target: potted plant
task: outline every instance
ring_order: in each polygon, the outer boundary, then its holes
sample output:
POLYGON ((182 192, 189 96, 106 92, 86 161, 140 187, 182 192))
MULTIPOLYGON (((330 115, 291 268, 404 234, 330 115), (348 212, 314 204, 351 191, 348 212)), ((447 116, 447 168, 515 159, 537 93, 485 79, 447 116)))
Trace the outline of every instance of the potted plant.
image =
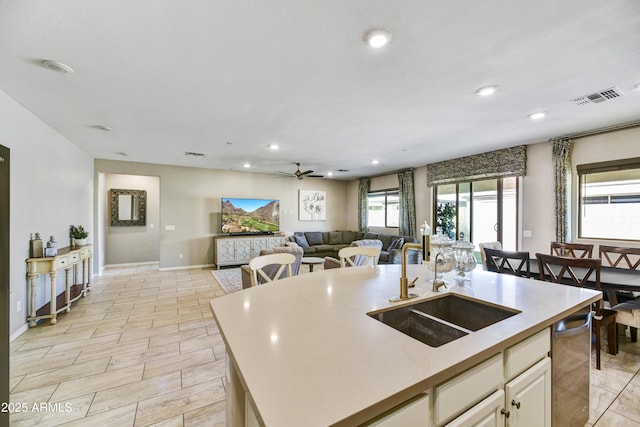
POLYGON ((74 240, 74 246, 82 246, 87 244, 88 232, 84 230, 83 225, 76 226, 71 224, 70 228, 70 232, 71 236, 74 240))

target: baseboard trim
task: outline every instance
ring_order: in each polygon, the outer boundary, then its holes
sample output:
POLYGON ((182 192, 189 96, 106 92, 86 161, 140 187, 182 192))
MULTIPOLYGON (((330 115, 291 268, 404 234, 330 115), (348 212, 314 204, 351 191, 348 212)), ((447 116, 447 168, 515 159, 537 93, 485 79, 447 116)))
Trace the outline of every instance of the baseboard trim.
POLYGON ((216 265, 214 264, 204 264, 200 265, 193 265, 185 266, 171 267, 159 268, 159 271, 183 270, 189 269, 202 268, 212 268, 216 265))
POLYGON ((129 267, 143 266, 157 264, 159 265, 159 261, 152 261, 150 262, 142 262, 130 263, 112 264, 106 265, 101 269, 103 270, 107 268, 129 267))
POLYGON ((9 341, 11 342, 13 341, 29 329, 28 325, 26 322, 25 324, 12 334, 11 335, 9 341))

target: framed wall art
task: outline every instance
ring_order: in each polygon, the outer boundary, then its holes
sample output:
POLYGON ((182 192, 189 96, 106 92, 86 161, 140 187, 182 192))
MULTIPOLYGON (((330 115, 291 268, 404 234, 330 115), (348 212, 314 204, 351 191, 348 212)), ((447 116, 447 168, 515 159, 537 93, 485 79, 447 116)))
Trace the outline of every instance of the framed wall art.
POLYGON ((299 220, 304 221, 326 221, 326 191, 304 190, 299 190, 299 220))

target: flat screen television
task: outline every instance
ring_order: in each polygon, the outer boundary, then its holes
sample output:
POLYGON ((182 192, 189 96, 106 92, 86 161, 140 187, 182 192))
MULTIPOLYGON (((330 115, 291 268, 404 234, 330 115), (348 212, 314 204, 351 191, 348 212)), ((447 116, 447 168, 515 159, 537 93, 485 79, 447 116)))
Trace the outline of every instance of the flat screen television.
POLYGON ((222 213, 221 230, 223 234, 270 234, 279 231, 279 200, 267 199, 231 198, 222 198, 222 213))

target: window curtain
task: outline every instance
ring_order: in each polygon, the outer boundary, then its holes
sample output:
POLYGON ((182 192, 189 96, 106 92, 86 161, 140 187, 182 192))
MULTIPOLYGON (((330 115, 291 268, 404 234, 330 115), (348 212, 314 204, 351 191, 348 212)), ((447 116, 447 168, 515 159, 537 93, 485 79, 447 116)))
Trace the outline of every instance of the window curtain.
POLYGON ((362 232, 366 232, 368 228, 367 210, 370 181, 368 178, 360 179, 359 187, 358 202, 358 229, 362 232))
POLYGON ((566 242, 568 231, 568 208, 569 180, 571 169, 571 150, 573 143, 571 140, 564 138, 559 138, 550 140, 553 145, 554 182, 555 204, 556 241, 561 242, 566 242))
POLYGON ((427 183, 429 187, 436 185, 453 183, 465 181, 470 181, 517 176, 524 176, 526 173, 526 146, 518 146, 509 148, 450 160, 428 164, 427 167, 427 183))
POLYGON ((415 208, 414 185, 414 174, 413 169, 399 171, 398 175, 399 189, 399 234, 403 236, 416 236, 416 215, 415 208))

